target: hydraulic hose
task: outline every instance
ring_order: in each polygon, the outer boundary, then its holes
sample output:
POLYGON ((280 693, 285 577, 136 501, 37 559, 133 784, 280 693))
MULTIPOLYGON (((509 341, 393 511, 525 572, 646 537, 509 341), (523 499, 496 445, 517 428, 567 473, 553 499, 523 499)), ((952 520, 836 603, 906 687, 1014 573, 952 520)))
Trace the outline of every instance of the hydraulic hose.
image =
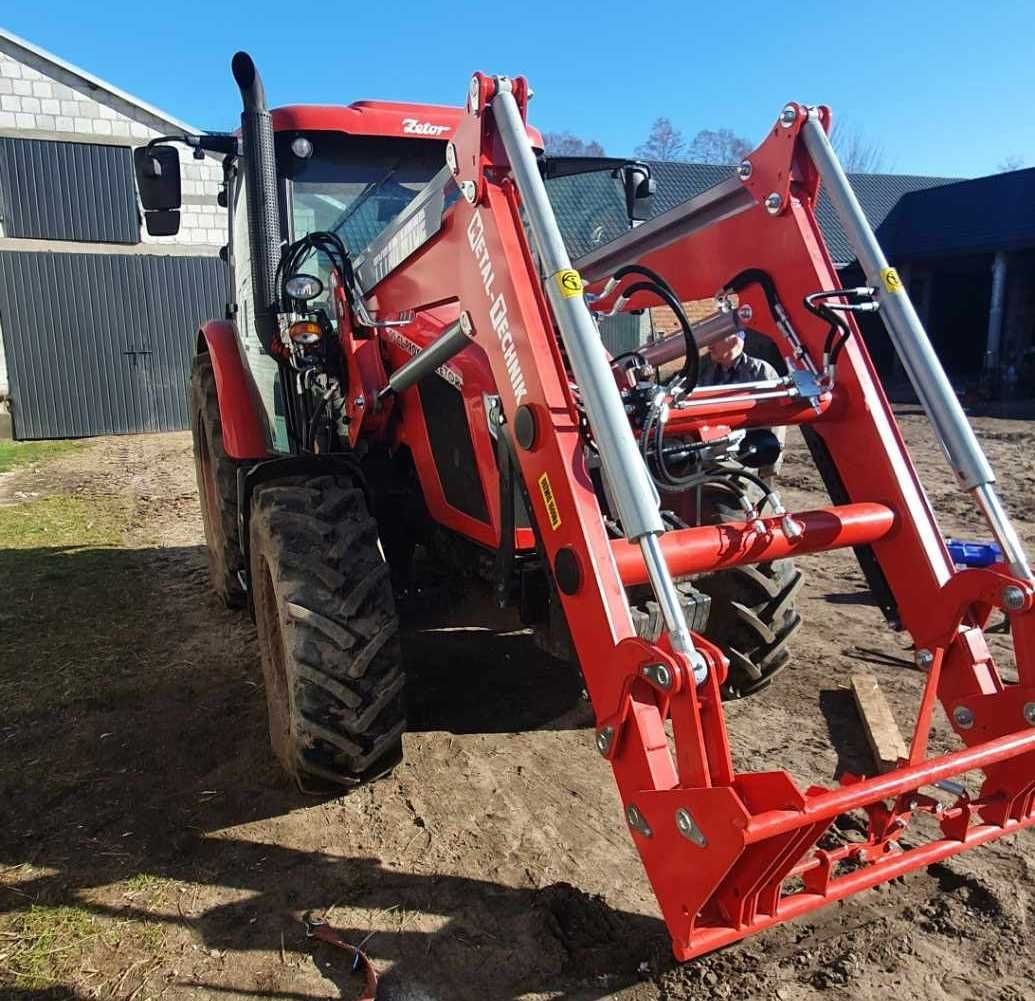
POLYGON ((622 291, 622 299, 631 299, 635 294, 643 292, 651 293, 662 300, 672 310, 680 325, 686 345, 686 355, 683 367, 677 377, 684 380, 683 392, 689 393, 696 386, 699 375, 700 359, 697 344, 690 324, 681 303, 672 291, 665 285, 659 285, 652 281, 635 282, 622 291))

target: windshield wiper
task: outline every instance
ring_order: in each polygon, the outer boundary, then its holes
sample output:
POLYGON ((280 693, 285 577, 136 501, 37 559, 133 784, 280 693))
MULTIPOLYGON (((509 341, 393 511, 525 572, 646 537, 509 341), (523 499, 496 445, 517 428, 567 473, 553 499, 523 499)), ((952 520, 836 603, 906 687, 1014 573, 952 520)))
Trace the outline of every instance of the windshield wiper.
POLYGON ((374 196, 395 174, 399 168, 399 160, 376 182, 370 182, 360 193, 355 200, 342 215, 329 231, 337 235, 344 226, 362 206, 374 196))

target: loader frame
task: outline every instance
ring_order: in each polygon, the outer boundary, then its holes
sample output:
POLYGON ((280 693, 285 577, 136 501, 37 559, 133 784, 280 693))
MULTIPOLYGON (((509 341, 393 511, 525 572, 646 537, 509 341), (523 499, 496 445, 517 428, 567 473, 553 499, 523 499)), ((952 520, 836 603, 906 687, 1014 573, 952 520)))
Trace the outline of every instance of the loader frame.
MULTIPOLYGON (((458 305, 465 341, 451 325, 432 360, 437 365, 472 341, 488 358, 539 548, 564 612, 596 716, 596 747, 612 767, 628 825, 660 905, 680 961, 1035 823, 1035 588, 1025 555, 995 494, 993 477, 894 269, 883 258, 827 140, 829 111, 788 104, 763 144, 741 164, 738 176, 571 265, 533 162, 524 121, 529 91, 525 80, 476 75, 449 154, 449 175, 463 196, 419 233, 409 212, 356 265, 371 307, 382 318, 458 305), (727 662, 721 650, 688 631, 673 590, 675 578, 691 573, 850 546, 869 554, 868 575, 891 595, 889 616, 911 636, 926 679, 907 760, 891 773, 868 779, 846 776, 838 788, 800 788, 785 771, 738 772, 733 766, 719 693, 727 662), (698 392, 670 415, 667 433, 693 435, 733 428, 807 424, 828 454, 839 484, 839 502, 820 510, 666 532, 589 308, 618 267, 635 261, 665 275, 683 302, 710 297, 747 268, 771 274, 780 295, 776 309, 756 285, 738 294, 759 328, 779 345, 794 376, 780 387, 747 387, 698 392), (890 334, 964 490, 971 493, 1005 554, 1005 561, 984 569, 955 569, 853 319, 832 383, 821 378, 824 325, 802 305, 806 294, 840 287, 814 216, 821 176, 872 286, 890 334), (666 632, 656 644, 636 638, 625 587, 649 581, 665 616, 666 632), (595 441, 626 538, 610 538, 584 459, 586 427, 595 441), (981 631, 996 608, 1010 619, 1018 681, 1004 683, 981 631), (865 811, 866 841, 834 848, 817 845, 840 814, 865 811), (926 757, 932 713, 939 702, 964 748, 939 758, 926 757), (985 775, 979 793, 945 804, 925 788, 978 768, 985 775), (921 814, 934 819, 935 835, 914 845, 921 814)), ((349 373, 370 383, 349 395, 371 401, 386 389, 356 365, 349 373)), ((345 353, 364 349, 345 332, 345 353)), ((634 296, 625 308, 652 305, 634 296)))

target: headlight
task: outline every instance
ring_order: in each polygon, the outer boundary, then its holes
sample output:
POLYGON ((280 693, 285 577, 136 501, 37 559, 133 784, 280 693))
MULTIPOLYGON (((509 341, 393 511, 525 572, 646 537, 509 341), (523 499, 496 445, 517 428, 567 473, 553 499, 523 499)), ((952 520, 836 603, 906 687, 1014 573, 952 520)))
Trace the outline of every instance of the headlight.
POLYGON ((285 282, 285 289, 288 295, 297 300, 308 301, 320 295, 323 290, 323 283, 319 278, 306 274, 297 274, 289 277, 285 282))

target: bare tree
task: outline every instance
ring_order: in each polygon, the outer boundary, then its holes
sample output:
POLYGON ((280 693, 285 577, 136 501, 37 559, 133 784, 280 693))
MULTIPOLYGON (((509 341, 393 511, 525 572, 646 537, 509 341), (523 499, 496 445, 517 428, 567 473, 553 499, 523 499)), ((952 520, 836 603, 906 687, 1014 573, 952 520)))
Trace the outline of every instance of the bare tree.
POLYGON ((723 128, 718 130, 702 130, 697 133, 687 149, 686 159, 698 163, 723 165, 738 164, 752 149, 747 140, 734 134, 732 130, 723 128))
POLYGON ((867 140, 862 134, 849 128, 841 121, 836 120, 830 134, 830 140, 846 172, 851 173, 880 173, 887 169, 886 157, 883 148, 880 144, 867 140))
POLYGON ((605 150, 599 142, 584 140, 568 131, 561 132, 548 132, 543 134, 544 146, 547 153, 560 156, 605 156, 605 150))
POLYGON ((686 143, 682 132, 674 127, 669 119, 665 117, 659 117, 654 121, 646 141, 635 148, 635 155, 644 159, 664 161, 682 160, 686 159, 686 143))
POLYGON ((1001 173, 1010 172, 1022 169, 1025 165, 1025 161, 1023 157, 1017 154, 1012 154, 1005 157, 996 167, 997 171, 1001 173))

